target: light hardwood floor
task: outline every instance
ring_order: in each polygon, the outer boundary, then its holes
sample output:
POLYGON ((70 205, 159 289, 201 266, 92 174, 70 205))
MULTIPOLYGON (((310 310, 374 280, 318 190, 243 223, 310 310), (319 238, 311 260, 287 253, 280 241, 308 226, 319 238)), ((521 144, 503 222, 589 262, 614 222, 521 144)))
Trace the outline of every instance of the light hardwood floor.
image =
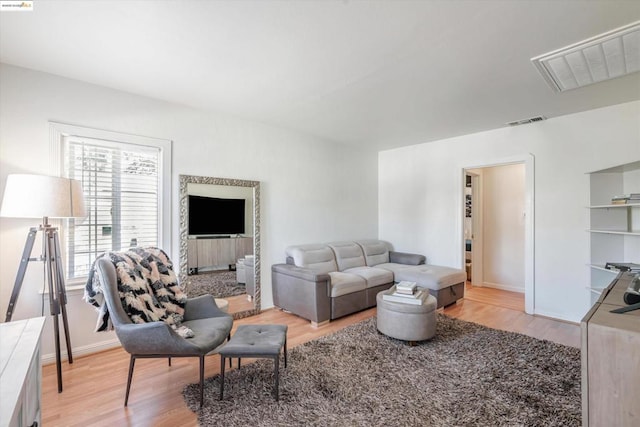
POLYGON ((253 301, 248 299, 247 294, 240 295, 229 297, 225 297, 229 304, 229 308, 228 309, 229 313, 234 313, 243 311, 248 310, 252 310, 254 307, 253 301))
MULTIPOLYGON (((181 392, 184 386, 198 381, 198 358, 173 359, 172 367, 168 367, 166 360, 160 359, 137 360, 128 408, 123 407, 129 357, 123 350, 118 348, 75 359, 73 365, 63 364, 64 392, 57 394, 55 364, 43 366, 43 381, 42 422, 46 426, 197 426, 196 415, 186 407, 181 392)), ((484 288, 468 287, 465 299, 443 310, 446 315, 500 329, 513 331, 575 347, 580 346, 580 329, 577 325, 525 314, 522 309, 525 303, 520 294, 484 288)), ((308 321, 276 309, 267 310, 259 315, 235 321, 234 326, 253 323, 279 323, 288 325, 288 343, 290 348, 305 342, 336 331, 375 315, 375 307, 332 322, 318 328, 312 328, 308 321)), ((205 376, 209 377, 219 373, 219 356, 215 355, 207 358, 205 376)))

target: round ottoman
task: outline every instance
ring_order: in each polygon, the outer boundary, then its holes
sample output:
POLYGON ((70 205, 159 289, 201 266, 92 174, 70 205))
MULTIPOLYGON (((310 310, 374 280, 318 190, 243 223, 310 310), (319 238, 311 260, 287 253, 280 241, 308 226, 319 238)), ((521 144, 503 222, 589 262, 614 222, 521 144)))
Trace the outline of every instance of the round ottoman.
POLYGON ((410 345, 414 345, 416 341, 420 341, 430 339, 435 335, 436 319, 436 309, 437 303, 436 298, 429 294, 426 288, 422 298, 422 305, 384 300, 383 294, 392 294, 396 291, 394 286, 387 290, 377 293, 377 329, 383 334, 393 338, 408 341, 410 345))

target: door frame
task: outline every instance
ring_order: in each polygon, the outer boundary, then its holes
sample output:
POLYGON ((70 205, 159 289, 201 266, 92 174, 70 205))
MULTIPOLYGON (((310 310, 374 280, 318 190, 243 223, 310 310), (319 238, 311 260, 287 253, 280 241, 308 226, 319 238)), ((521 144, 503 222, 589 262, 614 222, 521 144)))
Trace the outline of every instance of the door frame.
MULTIPOLYGON (((460 205, 458 212, 459 235, 461 262, 461 266, 464 271, 465 267, 464 209, 465 198, 464 189, 467 171, 469 169, 475 169, 516 164, 524 164, 525 170, 525 205, 524 209, 525 235, 525 249, 524 253, 525 271, 525 313, 534 315, 535 309, 535 227, 534 197, 535 183, 534 164, 535 157, 530 153, 523 155, 472 164, 463 165, 459 170, 458 177, 459 181, 458 190, 458 198, 460 205)), ((474 188, 474 192, 478 190, 474 188)))

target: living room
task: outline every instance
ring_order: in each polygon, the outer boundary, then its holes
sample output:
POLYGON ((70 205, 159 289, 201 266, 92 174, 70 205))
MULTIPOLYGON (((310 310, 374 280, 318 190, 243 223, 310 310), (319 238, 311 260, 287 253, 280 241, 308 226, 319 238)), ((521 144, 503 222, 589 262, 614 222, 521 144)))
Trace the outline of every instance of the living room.
MULTIPOLYGON (((228 100, 229 110, 222 110, 206 99, 164 100, 153 92, 151 83, 157 78, 179 92, 190 75, 176 74, 170 82, 145 67, 145 57, 158 54, 152 49, 138 52, 117 72, 101 65, 99 43, 105 43, 104 59, 125 46, 120 38, 113 46, 107 42, 116 35, 96 36, 88 26, 92 20, 75 22, 77 34, 87 33, 87 39, 60 40, 65 49, 45 51, 37 47, 44 37, 57 38, 50 28, 68 24, 65 16, 79 4, 58 8, 35 2, 33 12, 18 13, 2 12, 0 19, 0 187, 4 188, 8 174, 26 173, 59 176, 61 159, 52 157, 51 122, 172 141, 169 183, 162 193, 169 202, 166 233, 160 243, 177 263, 180 254, 179 175, 186 175, 259 181, 261 185, 261 310, 273 308, 270 265, 284 262, 286 246, 298 244, 376 237, 391 242, 398 251, 424 254, 429 263, 463 269, 463 169, 519 162, 526 163, 534 197, 530 200, 531 290, 528 313, 578 324, 590 307, 589 264, 589 172, 640 160, 640 86, 638 73, 562 93, 554 93, 530 63, 530 58, 640 19, 640 6, 635 2, 618 1, 568 5, 565 16, 555 16, 557 42, 538 51, 520 52, 521 69, 525 69, 532 105, 545 105, 537 98, 553 97, 551 110, 513 109, 494 118, 493 127, 474 126, 477 114, 494 94, 466 96, 462 87, 449 95, 467 99, 467 108, 445 117, 437 105, 415 113, 420 118, 392 116, 398 100, 391 97, 371 101, 388 103, 392 111, 372 107, 369 116, 350 115, 314 121, 307 112, 319 113, 300 100, 305 98, 293 89, 288 95, 300 103, 286 106, 300 127, 282 126, 277 118, 269 121, 269 106, 260 104, 278 90, 265 85, 262 92, 242 95, 256 100, 234 110, 235 99, 228 100), (401 129, 420 120, 437 129, 443 121, 455 128, 453 132, 439 134, 401 129), (97 57, 73 58, 73 43, 87 43, 97 57), (548 120, 520 126, 504 126, 505 122, 541 114, 548 120), (573 12, 594 23, 563 27, 573 12), (340 120, 359 122, 362 132, 352 135, 340 120), (26 22, 41 12, 36 29, 26 22), (377 128, 377 121, 389 120, 389 127, 377 128), (49 18, 55 25, 41 27, 49 18), (320 131, 320 126, 341 132, 320 131)), ((114 333, 95 333, 96 312, 82 300, 82 289, 69 290, 68 312, 74 355, 92 354, 119 345, 114 333)), ((32 219, 1 218, 0 223, 0 307, 7 307, 28 228, 37 225, 32 219)), ((28 269, 13 319, 24 319, 42 315, 42 270, 33 266, 28 269)), ((501 80, 509 92, 519 87, 518 76, 493 75, 493 64, 484 69, 469 70, 469 79, 501 80)), ((54 362, 53 326, 47 320, 42 343, 43 361, 54 362)), ((494 1, 487 12, 474 5, 478 21, 467 16, 465 23, 475 23, 504 6, 506 16, 520 16, 509 6, 494 1)), ((349 86, 348 64, 370 60, 366 58, 344 58, 344 67, 335 66, 335 74, 345 73, 343 78, 322 83, 349 86)), ((219 48, 218 54, 233 63, 234 48, 219 48)), ((213 73, 211 86, 201 88, 224 96, 213 73)), ((283 65, 285 80, 300 73, 283 65)), ((346 1, 344 9, 357 16, 356 6, 346 1)), ((328 16, 317 18, 324 23, 337 12, 327 10, 328 16)), ((550 15, 555 6, 545 3, 543 8, 550 15)), ((166 68, 174 67, 173 59, 164 58, 166 68)), ((360 109, 367 105, 367 97, 360 96, 360 109)), ((391 53, 401 43, 389 42, 391 53)), ((238 74, 250 75, 248 69, 238 69, 238 74)), ((322 94, 330 99, 330 86, 322 94)), ((139 18, 123 14, 134 22, 139 18)))

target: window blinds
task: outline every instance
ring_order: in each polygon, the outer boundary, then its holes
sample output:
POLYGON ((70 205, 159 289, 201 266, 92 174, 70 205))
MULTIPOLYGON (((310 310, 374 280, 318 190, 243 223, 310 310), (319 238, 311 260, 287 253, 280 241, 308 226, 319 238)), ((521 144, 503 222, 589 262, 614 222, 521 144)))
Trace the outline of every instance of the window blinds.
POLYGON ((68 177, 82 181, 88 216, 81 220, 70 220, 66 237, 67 259, 67 275, 69 279, 85 277, 97 255, 107 251, 118 251, 135 246, 157 246, 159 239, 159 223, 160 181, 159 173, 160 149, 153 147, 85 138, 67 137, 64 141, 65 172, 68 177))

